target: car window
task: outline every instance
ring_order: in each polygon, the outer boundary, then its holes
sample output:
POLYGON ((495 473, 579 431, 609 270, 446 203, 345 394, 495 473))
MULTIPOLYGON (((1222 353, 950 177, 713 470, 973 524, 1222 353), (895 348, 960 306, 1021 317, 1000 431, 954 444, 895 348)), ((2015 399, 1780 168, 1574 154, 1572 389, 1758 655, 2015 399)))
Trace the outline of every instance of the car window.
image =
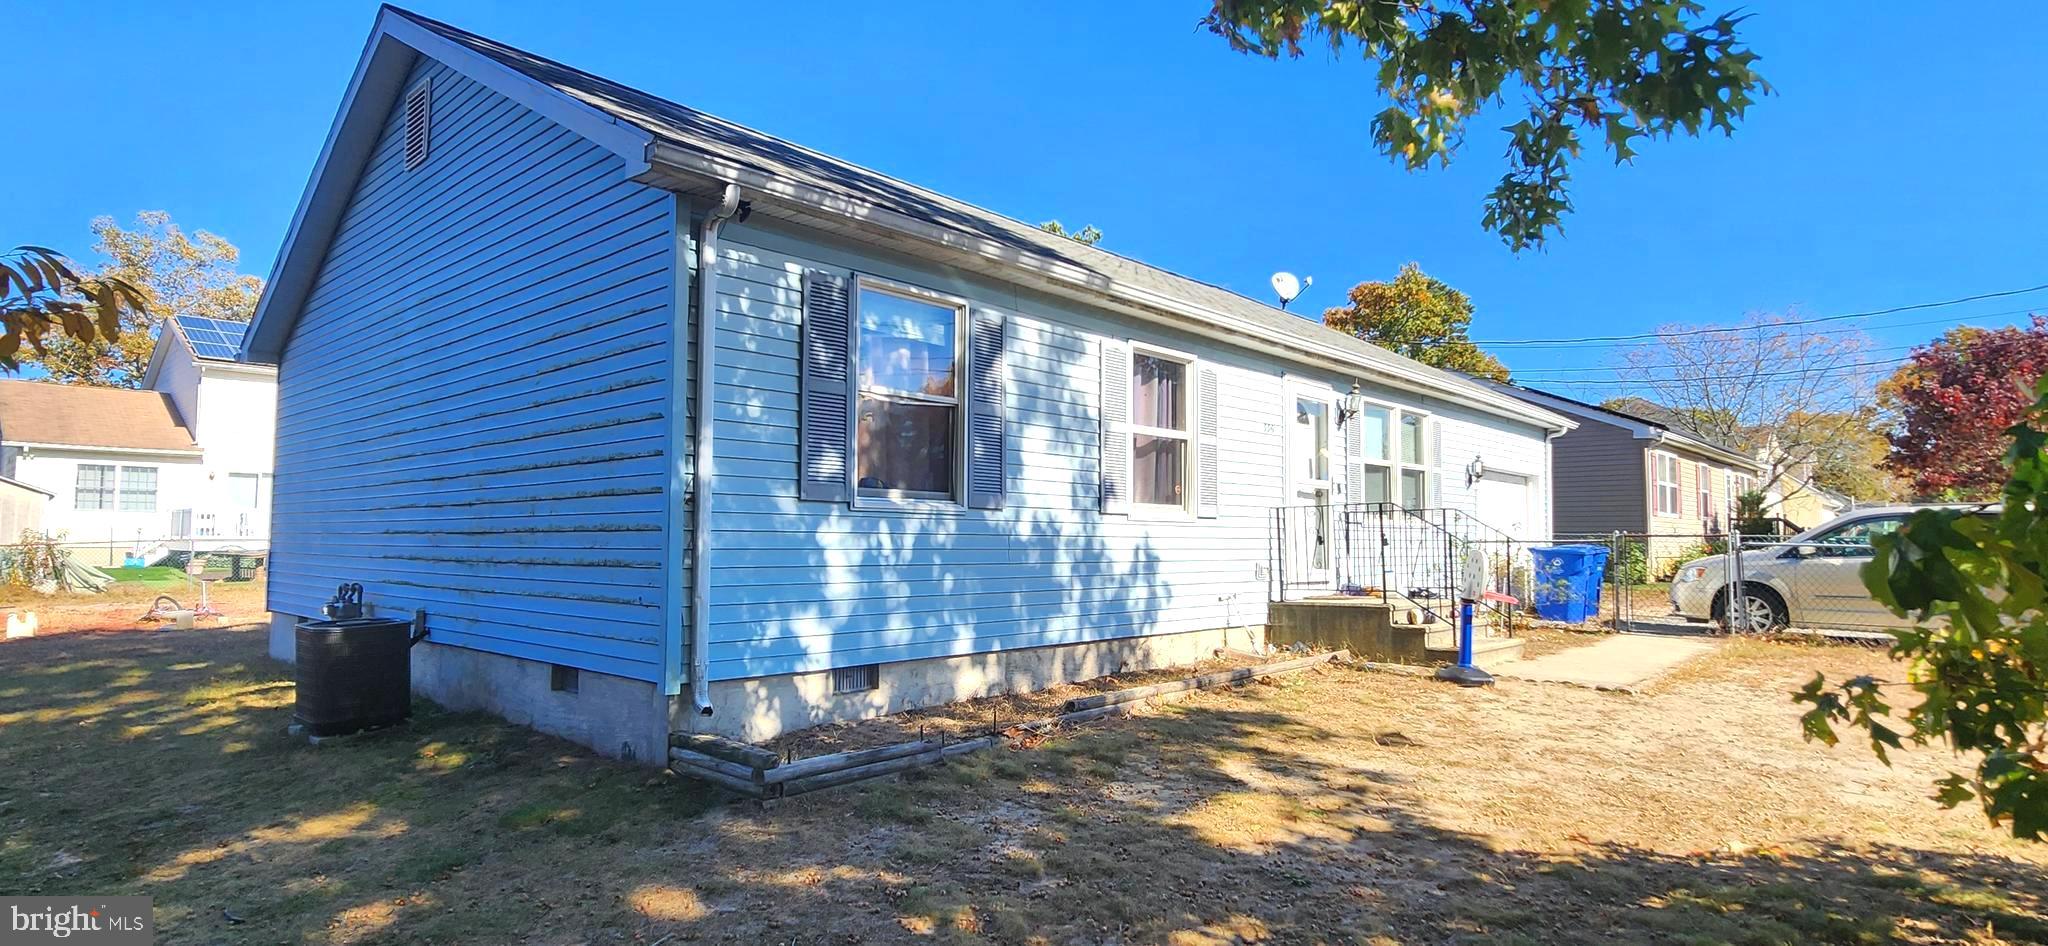
POLYGON ((1903 521, 1903 515, 1859 520, 1818 535, 1809 543, 1818 546, 1825 557, 1868 557, 1872 555, 1872 542, 1876 537, 1891 534, 1899 528, 1903 521))

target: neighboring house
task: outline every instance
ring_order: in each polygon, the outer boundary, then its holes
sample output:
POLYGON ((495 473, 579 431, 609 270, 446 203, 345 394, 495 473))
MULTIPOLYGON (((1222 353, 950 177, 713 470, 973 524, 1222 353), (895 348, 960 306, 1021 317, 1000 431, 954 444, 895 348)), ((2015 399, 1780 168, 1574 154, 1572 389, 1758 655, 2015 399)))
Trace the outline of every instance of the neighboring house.
POLYGON ((1761 466, 1745 453, 1687 434, 1649 416, 1606 408, 1521 386, 1485 381, 1490 387, 1576 419, 1579 427, 1558 438, 1553 444, 1553 528, 1559 536, 1591 537, 1619 533, 1652 537, 1647 543, 1652 574, 1662 574, 1708 539, 1725 533, 1733 498, 1758 488, 1761 466))
POLYGON ((47 505, 55 495, 50 491, 0 475, 0 542, 16 542, 25 534, 42 535, 47 505))
POLYGON ((1549 440, 1569 419, 1229 292, 1141 264, 388 6, 381 13, 267 287, 244 356, 279 362, 278 483, 270 595, 274 654, 292 657, 292 621, 315 615, 340 581, 361 581, 377 614, 426 613, 427 639, 413 651, 415 689, 454 707, 487 709, 622 756, 663 761, 669 732, 690 729, 758 739, 797 727, 1199 657, 1258 641, 1273 580, 1275 507, 1381 499, 1414 507, 1497 510, 1528 541, 1548 538, 1549 440))
POLYGON ((1768 514, 1784 519, 1799 531, 1810 529, 1830 521, 1855 507, 1854 499, 1813 483, 1810 478, 1787 471, 1765 490, 1768 514))
POLYGON ((73 543, 73 551, 95 564, 119 564, 133 555, 153 562, 171 551, 233 547, 261 549, 267 541, 276 369, 235 360, 243 324, 181 315, 167 320, 138 390, 30 381, 0 381, 0 473, 49 494, 40 527, 73 543))

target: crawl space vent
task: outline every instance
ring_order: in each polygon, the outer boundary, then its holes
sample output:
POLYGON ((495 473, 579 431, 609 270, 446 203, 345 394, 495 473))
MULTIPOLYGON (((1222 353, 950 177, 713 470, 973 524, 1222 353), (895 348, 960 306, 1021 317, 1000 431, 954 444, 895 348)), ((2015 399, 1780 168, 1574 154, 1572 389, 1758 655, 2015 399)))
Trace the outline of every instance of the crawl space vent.
POLYGON ((833 671, 833 691, 835 695, 872 690, 879 686, 879 666, 874 664, 854 667, 838 668, 833 671))
POLYGON ((405 101, 405 163, 408 170, 416 169, 426 161, 429 153, 429 130, 431 87, 430 83, 422 83, 407 94, 405 101))

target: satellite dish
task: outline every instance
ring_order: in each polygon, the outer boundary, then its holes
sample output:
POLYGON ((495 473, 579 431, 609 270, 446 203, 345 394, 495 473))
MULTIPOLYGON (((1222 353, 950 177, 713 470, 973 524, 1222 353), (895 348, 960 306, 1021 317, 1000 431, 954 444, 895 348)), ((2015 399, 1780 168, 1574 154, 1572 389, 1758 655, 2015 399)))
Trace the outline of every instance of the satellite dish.
POLYGON ((1300 280, 1292 273, 1281 271, 1272 275, 1271 284, 1279 299, 1280 308, 1284 309, 1308 286, 1313 284, 1312 276, 1300 280))

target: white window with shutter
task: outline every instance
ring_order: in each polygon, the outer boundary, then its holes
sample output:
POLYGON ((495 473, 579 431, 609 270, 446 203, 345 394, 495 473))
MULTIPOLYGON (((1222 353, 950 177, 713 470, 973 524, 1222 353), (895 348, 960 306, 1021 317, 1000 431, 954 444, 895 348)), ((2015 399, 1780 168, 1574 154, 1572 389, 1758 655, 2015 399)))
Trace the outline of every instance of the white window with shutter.
POLYGON ((964 298, 873 277, 806 272, 801 362, 800 496, 806 500, 850 502, 855 505, 932 504, 999 509, 1003 500, 1005 475, 1005 320, 995 312, 973 308, 964 298))
POLYGON ((1100 453, 1101 508, 1105 513, 1161 517, 1220 516, 1220 378, 1216 366, 1201 363, 1190 354, 1138 341, 1104 339, 1101 346, 1100 453))

